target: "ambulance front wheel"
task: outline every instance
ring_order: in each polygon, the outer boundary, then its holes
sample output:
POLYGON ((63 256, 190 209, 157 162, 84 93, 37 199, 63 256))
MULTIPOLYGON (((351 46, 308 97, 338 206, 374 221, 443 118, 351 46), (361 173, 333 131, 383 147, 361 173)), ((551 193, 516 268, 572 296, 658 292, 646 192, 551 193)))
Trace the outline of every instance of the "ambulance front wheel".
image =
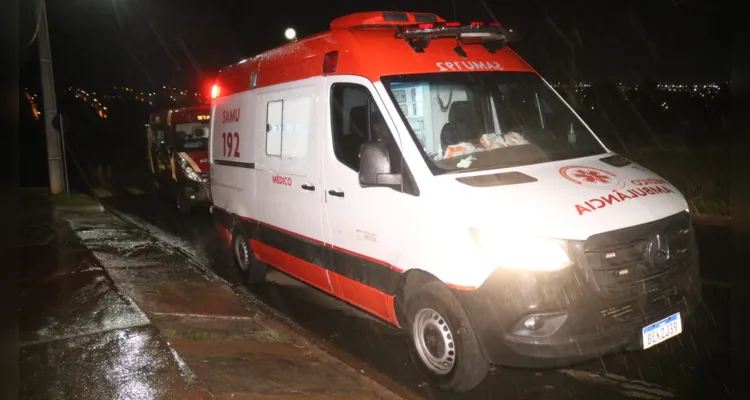
POLYGON ((477 386, 485 378, 489 371, 489 364, 484 357, 466 312, 446 286, 440 282, 432 281, 423 285, 408 295, 405 307, 407 322, 406 328, 412 347, 412 357, 423 373, 434 386, 444 390, 456 392, 465 392, 477 386))
POLYGON ((265 281, 267 272, 267 265, 257 260, 250 246, 247 238, 241 230, 235 229, 232 238, 232 250, 235 262, 239 270, 241 276, 244 282, 250 284, 259 283, 265 281))

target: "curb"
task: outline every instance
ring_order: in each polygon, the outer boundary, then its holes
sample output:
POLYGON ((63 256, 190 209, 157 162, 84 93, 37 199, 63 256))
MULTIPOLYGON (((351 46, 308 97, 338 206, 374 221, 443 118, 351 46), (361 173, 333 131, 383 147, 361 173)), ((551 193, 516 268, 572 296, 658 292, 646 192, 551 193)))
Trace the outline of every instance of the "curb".
MULTIPOLYGON (((385 379, 378 372, 371 370, 366 371, 358 363, 352 364, 349 358, 325 345, 317 335, 300 326, 287 316, 261 301, 248 291, 229 282, 196 259, 194 255, 173 244, 169 243, 151 231, 104 202, 95 195, 85 195, 81 194, 100 207, 89 206, 89 210, 97 207, 96 211, 108 213, 128 225, 147 234, 151 238, 165 251, 175 253, 185 258, 188 266, 214 283, 225 286, 241 300, 248 303, 270 318, 266 322, 270 328, 278 329, 298 338, 300 342, 309 344, 311 351, 326 358, 336 360, 353 375, 370 382, 374 387, 376 392, 388 398, 392 396, 407 400, 416 398, 414 394, 398 385, 390 384, 389 379, 385 379)), ((189 369, 193 377, 195 376, 184 361, 180 364, 189 369)), ((179 356, 173 347, 168 343, 175 356, 179 356)), ((200 380, 195 380, 192 384, 197 384, 200 380)))
POLYGON ((48 198, 54 218, 66 224, 82 249, 89 253, 89 257, 93 260, 106 278, 107 282, 111 284, 117 295, 141 314, 148 322, 148 324, 119 327, 114 330, 122 330, 140 326, 149 327, 157 331, 158 338, 166 347, 186 385, 185 389, 189 400, 201 400, 205 397, 196 397, 196 393, 201 393, 206 390, 193 371, 176 351, 172 344, 160 332, 147 313, 126 292, 116 280, 110 274, 90 247, 86 245, 67 220, 61 216, 59 212, 86 212, 105 213, 106 209, 101 202, 88 195, 80 193, 72 193, 69 197, 48 198), (71 202, 70 198, 77 198, 76 202, 71 202))
POLYGON ((731 217, 729 216, 716 215, 704 214, 694 214, 691 218, 693 223, 696 224, 716 226, 729 227, 731 224, 731 217))

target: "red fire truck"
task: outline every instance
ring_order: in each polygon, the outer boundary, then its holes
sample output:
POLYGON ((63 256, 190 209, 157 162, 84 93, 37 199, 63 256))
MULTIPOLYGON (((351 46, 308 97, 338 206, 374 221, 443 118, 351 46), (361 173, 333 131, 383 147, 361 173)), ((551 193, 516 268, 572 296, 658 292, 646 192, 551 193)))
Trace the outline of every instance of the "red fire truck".
POLYGON ((176 205, 181 212, 189 213, 194 205, 210 205, 208 149, 210 110, 208 106, 200 106, 177 109, 162 110, 151 115, 147 129, 149 166, 154 178, 153 182, 157 189, 162 190, 175 200, 176 205))

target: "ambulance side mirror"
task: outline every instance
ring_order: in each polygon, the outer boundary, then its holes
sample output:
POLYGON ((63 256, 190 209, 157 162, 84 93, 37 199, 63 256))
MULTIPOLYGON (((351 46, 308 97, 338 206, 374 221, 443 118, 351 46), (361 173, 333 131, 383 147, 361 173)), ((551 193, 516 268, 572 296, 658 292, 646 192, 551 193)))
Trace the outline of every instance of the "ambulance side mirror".
POLYGON ((371 141, 362 145, 360 152, 360 164, 359 179, 361 187, 389 187, 400 188, 402 184, 402 175, 392 173, 389 151, 385 143, 378 141, 371 141))

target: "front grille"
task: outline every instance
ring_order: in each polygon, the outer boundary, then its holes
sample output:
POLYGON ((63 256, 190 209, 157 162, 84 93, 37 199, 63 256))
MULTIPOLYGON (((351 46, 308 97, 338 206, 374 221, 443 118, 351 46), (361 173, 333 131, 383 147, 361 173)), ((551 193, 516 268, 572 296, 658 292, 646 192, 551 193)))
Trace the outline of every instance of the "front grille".
POLYGON ((601 314, 605 321, 616 322, 625 322, 637 319, 646 319, 666 308, 684 300, 687 295, 682 279, 694 263, 697 255, 689 213, 683 212, 666 218, 649 223, 595 235, 576 247, 577 257, 589 284, 599 296, 602 302, 601 314), (669 258, 663 257, 668 247, 669 258), (653 242, 657 236, 661 244, 653 242), (661 247, 662 252, 657 251, 661 247))
POLYGON ((687 301, 686 295, 675 286, 671 286, 666 290, 654 296, 644 296, 643 298, 622 304, 601 309, 600 313, 604 320, 605 324, 620 323, 625 323, 637 320, 649 323, 654 321, 661 317, 661 312, 666 309, 678 305, 687 301))

